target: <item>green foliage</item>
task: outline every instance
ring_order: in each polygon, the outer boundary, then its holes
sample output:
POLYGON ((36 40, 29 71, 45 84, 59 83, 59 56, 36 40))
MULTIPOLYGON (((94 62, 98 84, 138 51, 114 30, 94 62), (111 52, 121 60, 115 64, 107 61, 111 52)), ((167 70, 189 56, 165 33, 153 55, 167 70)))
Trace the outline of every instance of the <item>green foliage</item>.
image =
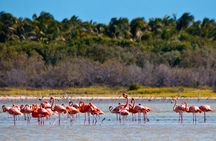
POLYGON ((138 90, 140 88, 139 85, 135 84, 131 84, 131 86, 130 84, 128 90, 138 90))
POLYGON ((206 18, 201 21, 195 21, 193 15, 185 13, 179 18, 167 16, 160 18, 152 18, 148 20, 144 20, 144 18, 140 17, 130 20, 126 18, 112 18, 108 24, 96 23, 92 21, 83 21, 76 16, 61 21, 57 21, 50 13, 42 12, 38 15, 34 14, 31 19, 25 18, 18 18, 9 13, 4 12, 0 12, 0 85, 4 86, 25 85, 39 87, 44 85, 49 86, 74 86, 93 85, 96 83, 104 83, 112 85, 122 85, 127 86, 131 84, 143 84, 152 86, 175 85, 181 85, 192 86, 203 85, 212 86, 212 78, 208 76, 215 76, 216 64, 216 24, 215 20, 206 18), (185 81, 189 74, 193 74, 189 81, 185 81), (202 74, 205 69, 204 80, 198 75, 202 74), (28 78, 29 72, 35 72, 35 74, 28 78), (78 58, 83 61, 77 61, 78 58), (40 72, 37 67, 41 69, 40 72), (112 67, 109 67, 110 63, 112 67))

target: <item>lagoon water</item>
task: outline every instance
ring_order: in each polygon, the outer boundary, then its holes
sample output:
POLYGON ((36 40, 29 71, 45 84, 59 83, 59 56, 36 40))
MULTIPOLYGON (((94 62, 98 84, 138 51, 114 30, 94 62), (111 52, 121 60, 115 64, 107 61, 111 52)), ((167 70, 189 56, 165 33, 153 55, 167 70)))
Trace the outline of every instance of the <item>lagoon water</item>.
MULTIPOLYGON (((50 141, 48 140, 57 141, 63 140, 70 141, 74 141, 78 140, 83 141, 108 141, 112 140, 137 141, 174 141, 172 140, 181 141, 216 141, 216 112, 207 113, 207 121, 205 124, 203 121, 203 114, 197 114, 198 121, 195 125, 192 121, 192 113, 184 113, 184 123, 178 123, 178 114, 172 111, 173 103, 170 102, 170 100, 139 100, 137 102, 152 108, 153 110, 148 116, 149 121, 146 124, 142 121, 131 121, 131 115, 127 116, 127 120, 120 122, 116 120, 116 116, 110 113, 108 109, 110 105, 114 106, 118 104, 118 102, 125 102, 122 100, 95 100, 85 100, 85 102, 92 102, 106 113, 98 119, 96 124, 89 123, 84 121, 84 115, 80 114, 71 125, 66 115, 62 117, 61 125, 58 125, 57 118, 59 117, 55 116, 51 117, 49 120, 45 120, 45 125, 38 125, 37 120, 33 118, 28 125, 21 115, 16 122, 16 126, 13 125, 13 118, 9 117, 7 113, 3 113, 0 109, 0 141, 50 141)), ((200 105, 207 104, 216 110, 216 100, 185 100, 189 105, 200 105)), ((39 101, 32 101, 19 100, 13 101, 5 100, 0 102, 0 106, 5 105, 19 104, 34 103, 39 103, 39 101)), ((67 100, 63 101, 58 102, 67 104, 67 100)))

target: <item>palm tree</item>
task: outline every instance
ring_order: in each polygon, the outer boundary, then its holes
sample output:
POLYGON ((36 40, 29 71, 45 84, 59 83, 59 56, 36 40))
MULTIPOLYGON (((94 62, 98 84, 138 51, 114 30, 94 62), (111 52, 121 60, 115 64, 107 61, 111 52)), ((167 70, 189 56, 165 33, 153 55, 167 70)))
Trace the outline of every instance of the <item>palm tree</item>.
POLYGON ((211 38, 215 38, 216 32, 216 24, 215 20, 207 18, 204 18, 201 24, 201 33, 202 31, 201 36, 204 37, 211 38))
POLYGON ((148 26, 146 22, 145 23, 144 18, 139 17, 134 19, 133 19, 130 24, 131 32, 131 33, 133 37, 133 39, 140 40, 141 40, 141 38, 146 30, 148 30, 148 26))
POLYGON ((116 38, 124 38, 129 39, 131 35, 130 34, 130 27, 129 20, 126 18, 112 18, 109 24, 108 33, 111 37, 116 38))
POLYGON ((192 15, 189 14, 191 13, 184 13, 177 21, 176 29, 178 30, 182 30, 181 29, 189 27, 191 24, 192 26, 192 24, 194 21, 194 16, 192 15))
POLYGON ((15 40, 19 38, 16 34, 16 30, 17 22, 18 22, 17 18, 15 18, 12 14, 4 12, 0 12, 0 42, 4 42, 8 40, 15 40))

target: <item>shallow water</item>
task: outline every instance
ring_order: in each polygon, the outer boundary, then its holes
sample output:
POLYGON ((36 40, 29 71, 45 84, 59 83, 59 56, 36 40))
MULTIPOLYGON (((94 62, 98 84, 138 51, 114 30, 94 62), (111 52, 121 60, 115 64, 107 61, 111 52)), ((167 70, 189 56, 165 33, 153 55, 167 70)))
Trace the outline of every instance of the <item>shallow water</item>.
MULTIPOLYGON (((62 117, 61 125, 58 125, 58 117, 56 116, 51 117, 49 120, 45 120, 45 125, 38 125, 36 119, 32 119, 30 123, 24 121, 23 117, 18 117, 18 120, 16 122, 16 126, 13 126, 13 118, 8 116, 8 114, 0 112, 0 141, 14 141, 12 140, 21 141, 39 141, 37 140, 45 141, 54 140, 52 141, 66 140, 70 140, 90 141, 94 140, 99 141, 122 140, 127 141, 131 140, 144 141, 171 141, 175 140, 182 141, 211 141, 216 140, 216 113, 207 113, 207 121, 205 124, 203 121, 203 114, 197 114, 198 121, 195 125, 192 121, 192 114, 188 113, 184 113, 184 123, 178 123, 178 115, 172 111, 173 104, 168 100, 154 100, 150 101, 146 100, 138 100, 138 102, 152 108, 153 110, 148 116, 149 121, 146 124, 142 121, 131 121, 131 115, 125 120, 120 122, 116 120, 116 116, 110 113, 108 109, 110 105, 114 106, 118 104, 118 102, 125 102, 122 100, 84 100, 87 102, 92 102, 106 113, 98 119, 96 124, 90 123, 88 121, 84 122, 84 115, 80 114, 73 123, 70 123, 66 115, 62 117)), ((190 105, 200 105, 207 104, 216 109, 216 100, 184 100, 190 105)), ((1 105, 7 105, 27 103, 39 103, 39 101, 0 101, 1 105)), ((63 102, 58 103, 66 103, 67 99, 63 102)))

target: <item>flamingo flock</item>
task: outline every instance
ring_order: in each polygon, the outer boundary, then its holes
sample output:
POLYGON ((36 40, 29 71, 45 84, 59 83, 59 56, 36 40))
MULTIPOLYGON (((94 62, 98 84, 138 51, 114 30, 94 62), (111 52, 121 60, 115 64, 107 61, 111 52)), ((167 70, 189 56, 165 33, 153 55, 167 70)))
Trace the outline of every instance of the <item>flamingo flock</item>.
POLYGON ((114 109, 111 105, 109 108, 110 112, 116 114, 116 119, 119 120, 126 119, 126 118, 131 112, 132 116, 132 120, 136 120, 136 117, 133 116, 136 114, 138 114, 138 121, 140 121, 141 120, 140 115, 142 112, 143 114, 143 119, 145 123, 147 120, 147 113, 153 110, 149 109, 151 108, 141 105, 142 104, 135 105, 135 99, 133 98, 132 97, 130 105, 129 102, 128 97, 126 93, 123 93, 123 96, 126 100, 125 104, 118 103, 118 107, 117 105, 114 109))
POLYGON ((51 117, 51 116, 58 115, 58 122, 60 126, 61 120, 61 115, 66 114, 68 114, 70 118, 70 122, 74 121, 74 115, 78 114, 79 113, 84 113, 86 118, 86 112, 88 115, 88 119, 90 123, 90 116, 91 114, 94 118, 94 120, 100 115, 104 114, 104 112, 99 108, 94 105, 95 104, 89 103, 84 103, 83 100, 80 100, 79 105, 77 104, 72 104, 71 100, 68 105, 68 106, 63 105, 65 104, 55 104, 55 99, 54 97, 50 97, 50 103, 47 101, 43 101, 39 104, 35 104, 29 105, 30 104, 22 105, 17 105, 7 106, 3 105, 2 108, 3 112, 7 112, 9 114, 13 116, 14 125, 16 125, 17 116, 24 115, 24 119, 28 121, 26 122, 30 122, 31 118, 37 118, 38 124, 43 125, 44 125, 45 119, 47 119, 51 117))
MULTIPOLYGON (((91 120, 92 118, 92 123, 96 124, 97 120, 105 113, 102 110, 92 103, 85 103, 81 98, 78 103, 74 103, 70 100, 67 105, 63 103, 64 104, 56 104, 55 101, 56 100, 54 97, 50 97, 49 101, 44 100, 40 98, 40 104, 27 104, 7 106, 3 105, 2 108, 3 112, 7 112, 8 114, 13 116, 13 122, 16 126, 17 117, 23 115, 24 119, 28 124, 31 120, 31 118, 36 118, 39 125, 44 125, 45 121, 49 119, 52 116, 56 116, 60 126, 62 116, 66 114, 69 119, 70 123, 73 123, 76 119, 78 117, 82 114, 84 115, 84 124, 87 120, 90 125, 91 120)), ((153 111, 152 109, 139 103, 136 103, 136 99, 132 98, 129 100, 127 93, 123 93, 122 95, 125 100, 125 103, 119 103, 115 106, 110 106, 108 108, 111 113, 116 115, 116 121, 123 121, 127 120, 128 115, 132 114, 132 121, 144 121, 144 123, 149 121, 148 117, 148 113, 153 111)), ((196 123, 197 119, 196 113, 204 113, 204 122, 206 122, 206 113, 215 111, 208 105, 195 106, 193 105, 188 107, 188 104, 185 102, 179 103, 174 99, 173 111, 177 113, 179 117, 178 121, 182 123, 183 121, 183 113, 192 113, 193 117, 193 123, 196 123)))
POLYGON ((184 112, 188 113, 192 113, 193 117, 193 123, 196 123, 197 122, 197 118, 196 114, 198 113, 202 113, 203 111, 204 115, 204 122, 206 122, 206 112, 214 112, 214 110, 208 105, 202 105, 198 107, 198 106, 193 105, 189 107, 188 107, 186 102, 182 102, 181 104, 177 104, 177 100, 173 100, 175 101, 173 108, 173 111, 177 113, 179 113, 179 122, 181 122, 182 124, 183 120, 183 114, 184 112))

